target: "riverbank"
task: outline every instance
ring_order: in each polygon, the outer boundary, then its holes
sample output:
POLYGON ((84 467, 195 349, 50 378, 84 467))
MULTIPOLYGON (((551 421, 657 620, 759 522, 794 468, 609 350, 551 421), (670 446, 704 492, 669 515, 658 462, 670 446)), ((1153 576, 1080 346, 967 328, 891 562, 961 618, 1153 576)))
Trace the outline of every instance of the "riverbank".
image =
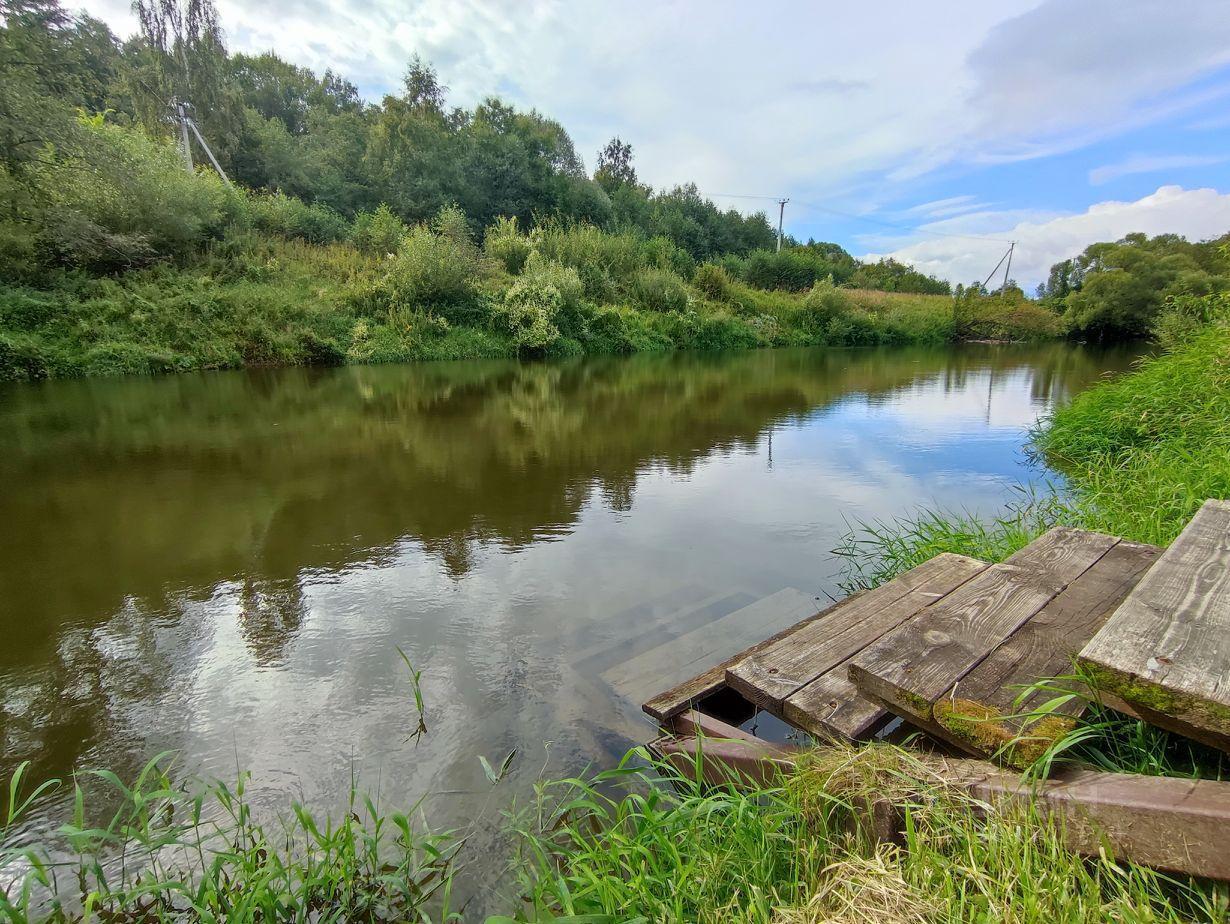
MULTIPOLYGON (((1218 898, 1208 890, 1105 860, 1087 862, 1063 851, 1055 832, 1031 818, 978 819, 970 806, 938 787, 918 806, 906 850, 875 848, 842 834, 841 807, 866 787, 882 790, 898 775, 919 776, 905 751, 877 748, 825 752, 783 788, 750 792, 663 789, 652 771, 637 770, 638 755, 598 778, 550 783, 514 824, 523 848, 513 861, 526 903, 508 895, 504 908, 515 921, 584 914, 680 921, 748 920, 770 922, 837 920, 964 920, 980 915, 1021 920, 1218 920, 1218 898)), ((1189 514, 1182 499, 1188 493, 1229 494, 1230 331, 1222 324, 1139 370, 1079 395, 1035 436, 1046 453, 1062 451, 1071 494, 1032 502, 993 524, 937 515, 858 536, 857 555, 868 566, 850 580, 870 584, 944 549, 1001 559, 1054 522, 1098 523, 1162 543, 1189 514), (1143 485, 1138 502, 1171 511, 1150 522, 1128 523, 1112 501, 1133 486, 1117 478, 1143 485)), ((154 772, 140 788, 129 785, 117 820, 100 835, 69 834, 55 845, 84 866, 98 907, 144 907, 150 919, 180 919, 227 913, 233 921, 258 908, 271 917, 308 906, 339 917, 436 919, 451 879, 467 872, 443 861, 457 840, 425 840, 413 814, 366 807, 331 824, 296 808, 289 836, 279 828, 224 825, 234 849, 204 871, 205 887, 183 885, 169 868, 142 879, 97 881, 100 859, 130 840, 195 845, 199 831, 177 820, 191 815, 195 789, 184 802, 154 772), (159 825, 176 818, 174 831, 159 825), (201 911, 182 910, 196 900, 201 911)), ((1066 741, 1067 753, 1135 772, 1224 774, 1154 728, 1101 715, 1079 730, 1086 738, 1066 741)), ((202 788, 213 813, 235 803, 228 788, 202 788)), ((9 871, 45 845, 27 844, 3 858, 9 871)), ((501 780, 504 770, 493 757, 489 780, 501 780)), ((32 788, 18 786, 18 807, 32 788)))
MULTIPOLYGON (((928 778, 904 751, 888 745, 854 750, 822 748, 779 789, 705 791, 678 779, 676 801, 633 793, 609 797, 588 780, 562 783, 556 810, 537 814, 537 827, 522 827, 521 879, 528 910, 514 920, 537 921, 545 914, 638 914, 649 920, 801 922, 877 920, 1156 921, 1223 921, 1227 910, 1226 894, 1210 884, 1176 880, 1105 857, 1087 862, 1062 849, 1056 830, 1037 816, 997 815, 984 819, 969 801, 953 795, 937 780, 909 810, 905 849, 866 844, 851 836, 841 817, 862 797, 928 778)), ((946 550, 998 562, 1055 524, 1070 524, 1164 545, 1172 540, 1205 497, 1230 497, 1230 325, 1223 319, 1189 336, 1170 353, 1144 361, 1138 371, 1085 392, 1040 425, 1033 445, 1068 476, 1068 491, 1061 497, 1030 497, 1009 515, 991 522, 933 512, 910 521, 866 526, 852 536, 843 551, 851 565, 850 588, 873 586, 946 550)), ((1081 759, 1108 770, 1223 779, 1230 771, 1228 758, 1140 722, 1095 707, 1076 729, 1038 759, 1039 770, 1056 760, 1081 759)))
POLYGON ((185 266, 166 264, 104 277, 68 272, 45 275, 37 285, 0 284, 0 382, 85 376, 142 375, 226 368, 387 363, 505 357, 556 357, 677 351, 723 351, 810 345, 936 344, 960 339, 1037 340, 1057 337, 1062 327, 1059 315, 1026 299, 971 297, 955 313, 953 297, 840 288, 823 281, 803 291, 759 288, 736 278, 719 264, 660 269, 634 238, 587 229, 558 227, 529 236, 511 230, 485 249, 419 229, 393 257, 364 251, 348 242, 318 244, 273 236, 249 236, 214 246, 185 266))

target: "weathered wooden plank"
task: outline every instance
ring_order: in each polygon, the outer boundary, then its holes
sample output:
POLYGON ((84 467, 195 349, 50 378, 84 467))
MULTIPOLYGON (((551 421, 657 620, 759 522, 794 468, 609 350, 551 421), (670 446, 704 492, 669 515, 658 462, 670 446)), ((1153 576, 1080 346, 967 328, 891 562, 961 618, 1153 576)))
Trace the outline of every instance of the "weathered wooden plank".
MULTIPOLYGON (((1075 725, 1075 720, 1087 703, 1078 696, 1051 709, 1043 720, 1031 721, 1026 716, 1057 694, 1039 689, 1022 696, 1023 689, 1043 679, 1072 674, 1074 656, 1111 615, 1162 552, 1158 547, 1128 542, 1119 542, 991 653, 934 704, 934 718, 963 750, 982 757, 996 754, 1009 765, 1024 766, 1075 725), (1003 749, 1010 740, 1017 742, 1010 751, 1003 749)), ((1080 692, 1078 683, 1068 680, 1064 688, 1080 692)))
POLYGON ((603 671, 602 676, 619 694, 639 701, 662 683, 682 680, 738 653, 765 636, 788 628, 815 612, 817 604, 814 598, 794 588, 786 588, 603 671))
POLYGON ((1100 687, 1118 696, 1164 727, 1170 715, 1186 726, 1207 731, 1212 741, 1230 737, 1230 501, 1209 500, 1081 653, 1080 660, 1100 687))
POLYGON ((960 555, 942 554, 832 611, 826 619, 808 626, 732 665, 727 671, 727 680, 730 685, 760 707, 779 714, 787 698, 964 582, 987 567, 986 563, 960 555))
POLYGON ((782 719, 818 738, 835 738, 841 740, 863 740, 871 736, 889 718, 889 712, 880 704, 872 701, 860 694, 839 666, 796 692, 785 700, 782 709, 782 719))
POLYGON ((856 688, 890 704, 893 710, 909 720, 932 721, 932 704, 1075 579, 1086 571, 1119 541, 1113 537, 1077 530, 1055 529, 1014 555, 1009 561, 988 568, 909 621, 863 650, 849 662, 848 673, 856 688))
POLYGON ((732 664, 748 655, 771 645, 808 625, 825 618, 837 608, 866 592, 859 591, 843 600, 835 602, 795 624, 767 638, 744 651, 740 652, 703 672, 657 695, 642 705, 642 710, 657 721, 664 722, 726 686, 726 669, 732 664))

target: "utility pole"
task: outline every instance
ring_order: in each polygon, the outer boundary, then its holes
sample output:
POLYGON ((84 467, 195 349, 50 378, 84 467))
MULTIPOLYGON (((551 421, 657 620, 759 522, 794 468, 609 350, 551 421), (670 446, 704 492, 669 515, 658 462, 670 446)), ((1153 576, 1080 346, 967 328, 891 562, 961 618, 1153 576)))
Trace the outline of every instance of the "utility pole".
POLYGON ((1001 288, 1001 298, 1006 297, 1006 288, 1008 281, 1015 243, 1014 241, 1010 243, 1010 247, 1007 256, 1007 263, 1005 267, 1004 278, 1004 282, 1001 288))
POLYGON ((188 172, 193 172, 194 168, 188 131, 188 120, 184 104, 175 100, 176 119, 179 123, 181 139, 180 140, 181 150, 188 172))
POLYGON ((777 252, 780 252, 782 244, 783 234, 784 206, 788 203, 789 198, 782 198, 778 200, 779 204, 779 221, 777 241, 777 252))

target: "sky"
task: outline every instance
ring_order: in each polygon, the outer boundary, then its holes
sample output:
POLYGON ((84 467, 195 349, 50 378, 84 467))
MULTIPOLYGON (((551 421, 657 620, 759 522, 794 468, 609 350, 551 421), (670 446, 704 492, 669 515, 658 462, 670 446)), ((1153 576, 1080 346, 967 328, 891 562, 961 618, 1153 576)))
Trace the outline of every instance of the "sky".
MULTIPOLYGON (((1014 240, 1012 275, 1029 290, 1045 277, 1050 265, 1092 243, 1137 231, 1209 238, 1230 230, 1230 4, 1225 0, 881 0, 869 3, 626 2, 531 0, 216 0, 232 51, 275 51, 298 64, 343 73, 371 100, 397 90, 408 59, 417 52, 437 68, 451 104, 469 107, 491 94, 561 121, 592 170, 598 149, 615 134, 632 144, 640 179, 658 188, 692 180, 722 207, 777 212, 776 197, 787 197, 785 229, 798 238, 836 241, 858 256, 892 255, 956 283, 985 278, 1014 240)), ((84 8, 126 36, 136 25, 126 0, 88 0, 84 8)))

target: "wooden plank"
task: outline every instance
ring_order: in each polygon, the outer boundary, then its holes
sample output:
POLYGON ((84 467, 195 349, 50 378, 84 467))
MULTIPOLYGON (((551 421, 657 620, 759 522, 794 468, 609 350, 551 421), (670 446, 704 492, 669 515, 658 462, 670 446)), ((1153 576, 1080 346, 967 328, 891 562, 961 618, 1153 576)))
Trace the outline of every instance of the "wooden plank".
POLYGON ((889 717, 889 712, 882 705, 863 696, 848 679, 842 667, 827 673, 787 698, 782 706, 782 716, 784 720, 818 738, 835 738, 841 740, 864 740, 872 736, 889 717))
MULTIPOLYGON (((1043 679, 1072 674, 1075 654, 1101 627, 1162 553, 1158 547, 1120 541, 934 703, 934 718, 963 750, 982 757, 997 754, 1009 765, 1024 767, 1075 725, 1075 719, 1085 710, 1086 700, 1076 697, 1051 709, 1043 720, 1029 722, 1027 715, 1058 695, 1053 691, 1035 690, 1022 697, 1023 689, 1043 679), (1010 740, 1017 742, 1010 751, 1003 749, 1010 740)), ((1081 693, 1080 685, 1071 679, 1063 688, 1081 693)))
POLYGON ((727 669, 727 682, 759 707, 780 714, 786 699, 816 679, 987 567, 986 563, 968 557, 946 553, 936 557, 832 611, 826 619, 814 623, 780 641, 753 654, 727 669))
POLYGON ((789 628, 816 611, 816 599, 794 588, 786 588, 605 670, 601 676, 621 695, 639 701, 662 683, 682 680, 734 655, 768 635, 789 628))
POLYGON ((1057 529, 1045 535, 1001 564, 991 566, 909 621, 863 650, 849 662, 848 674, 855 687, 891 705, 892 710, 910 721, 931 722, 934 702, 979 664, 985 657, 1112 548, 1117 538, 1078 530, 1057 529))
POLYGON ((1212 741, 1230 736, 1230 501, 1209 500, 1081 653, 1080 659, 1099 687, 1119 697, 1165 727, 1169 715, 1188 727, 1206 731, 1212 741))
MULTIPOLYGON (((926 775, 965 791, 991 811, 1013 811, 1031 805, 1052 821, 1066 848, 1089 857, 1107 856, 1177 874, 1230 882, 1230 851, 1225 849, 1225 832, 1230 829, 1230 782, 1112 773, 1072 768, 1047 781, 1032 781, 983 761, 919 755, 917 759, 927 767, 926 775)), ((794 764, 795 754, 742 734, 726 740, 669 735, 652 742, 649 747, 690 778, 698 769, 703 780, 718 786, 732 780, 758 785, 777 785, 794 764)), ((861 828, 879 838, 899 841, 904 813, 901 806, 916 796, 903 790, 896 804, 884 798, 858 803, 869 816, 861 828)))
POLYGON ((844 600, 836 601, 805 619, 763 640, 745 651, 740 652, 703 672, 658 694, 642 705, 642 710, 657 721, 664 722, 726 686, 725 672, 729 666, 748 655, 771 645, 814 622, 827 617, 835 609, 866 592, 859 591, 844 600))

